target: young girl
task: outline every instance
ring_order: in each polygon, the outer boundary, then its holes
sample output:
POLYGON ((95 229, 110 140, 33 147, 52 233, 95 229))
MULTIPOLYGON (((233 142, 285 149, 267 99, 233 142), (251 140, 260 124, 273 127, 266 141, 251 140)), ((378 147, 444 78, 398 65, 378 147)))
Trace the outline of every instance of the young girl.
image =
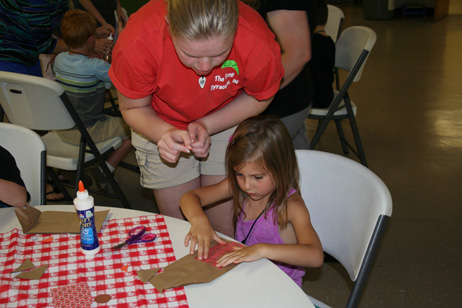
POLYGON ((249 118, 240 124, 230 139, 226 154, 228 177, 215 185, 203 187, 184 194, 180 201, 180 206, 184 214, 191 224, 191 228, 185 239, 185 246, 190 245, 190 253, 194 253, 197 244, 199 259, 207 258, 211 240, 216 240, 220 245, 226 242, 215 233, 202 209, 203 206, 211 205, 225 199, 233 198, 234 208, 234 219, 236 227, 235 239, 248 246, 239 248, 218 260, 217 265, 223 267, 231 263, 249 262, 265 258, 272 260, 300 286, 304 271, 303 267, 320 267, 323 262, 323 253, 321 243, 311 223, 309 213, 299 192, 299 173, 294 149, 290 136, 281 121, 274 117, 260 117, 249 118))

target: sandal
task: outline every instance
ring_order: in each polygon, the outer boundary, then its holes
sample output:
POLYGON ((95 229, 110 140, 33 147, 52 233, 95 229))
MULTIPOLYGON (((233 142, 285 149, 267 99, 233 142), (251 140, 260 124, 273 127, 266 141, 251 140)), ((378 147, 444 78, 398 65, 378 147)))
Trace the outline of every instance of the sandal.
MULTIPOLYGON (((57 194, 61 193, 60 189, 58 187, 54 187, 53 185, 53 190, 46 192, 46 196, 47 196, 53 194, 57 194)), ((50 199, 47 197, 46 197, 46 201, 49 202, 61 202, 66 201, 65 197, 63 196, 62 198, 54 199, 50 199)))
POLYGON ((63 183, 70 183, 70 180, 66 178, 66 176, 59 171, 58 171, 56 175, 57 175, 58 179, 63 183))

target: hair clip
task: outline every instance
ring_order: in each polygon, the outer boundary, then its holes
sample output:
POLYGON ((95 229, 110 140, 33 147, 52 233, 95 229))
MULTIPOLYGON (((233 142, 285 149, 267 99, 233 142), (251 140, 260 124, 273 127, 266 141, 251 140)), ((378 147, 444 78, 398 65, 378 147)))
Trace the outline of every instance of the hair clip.
POLYGON ((233 133, 229 138, 228 141, 228 143, 231 143, 233 141, 234 135, 233 133))

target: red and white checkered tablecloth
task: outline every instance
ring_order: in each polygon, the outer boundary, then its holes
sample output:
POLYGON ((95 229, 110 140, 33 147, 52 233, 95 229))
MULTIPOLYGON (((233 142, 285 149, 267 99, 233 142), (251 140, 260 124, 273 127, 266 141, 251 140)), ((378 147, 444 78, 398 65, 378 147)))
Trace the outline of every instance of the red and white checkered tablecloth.
POLYGON ((51 289, 58 287, 71 285, 83 282, 87 283, 90 288, 92 297, 103 294, 108 294, 113 297, 110 301, 104 304, 93 302, 92 307, 108 307, 112 308, 137 307, 172 307, 187 308, 188 304, 184 288, 176 288, 159 293, 150 283, 142 284, 136 272, 141 269, 148 269, 156 267, 162 268, 176 260, 167 228, 163 216, 158 215, 110 220, 104 222, 99 238, 102 249, 99 253, 93 256, 85 256, 80 250, 80 235, 72 234, 32 234, 24 235, 22 231, 15 229, 7 233, 0 234, 0 307, 52 307, 51 289), (154 242, 126 246, 117 251, 111 251, 112 247, 122 242, 127 238, 129 230, 139 225, 147 226, 147 232, 155 233, 157 237, 154 242), (19 267, 26 259, 30 259, 35 266, 50 265, 40 280, 30 280, 15 278, 16 274, 9 273, 19 267))

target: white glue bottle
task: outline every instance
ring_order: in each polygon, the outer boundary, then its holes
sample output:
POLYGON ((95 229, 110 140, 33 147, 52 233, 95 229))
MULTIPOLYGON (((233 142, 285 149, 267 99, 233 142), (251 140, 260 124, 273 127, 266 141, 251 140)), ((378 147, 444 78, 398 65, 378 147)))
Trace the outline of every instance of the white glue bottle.
MULTIPOLYGON (((112 48, 108 50, 106 50, 106 53, 104 55, 104 59, 106 62, 111 63, 112 61, 112 48)), ((106 39, 113 41, 114 39, 112 35, 112 33, 110 33, 109 37, 106 39)))
POLYGON ((81 249, 82 253, 86 255, 94 255, 100 251, 100 246, 97 232, 95 224, 94 209, 94 199, 85 189, 82 181, 79 181, 79 190, 77 193, 77 198, 74 199, 74 205, 80 220, 81 249))

